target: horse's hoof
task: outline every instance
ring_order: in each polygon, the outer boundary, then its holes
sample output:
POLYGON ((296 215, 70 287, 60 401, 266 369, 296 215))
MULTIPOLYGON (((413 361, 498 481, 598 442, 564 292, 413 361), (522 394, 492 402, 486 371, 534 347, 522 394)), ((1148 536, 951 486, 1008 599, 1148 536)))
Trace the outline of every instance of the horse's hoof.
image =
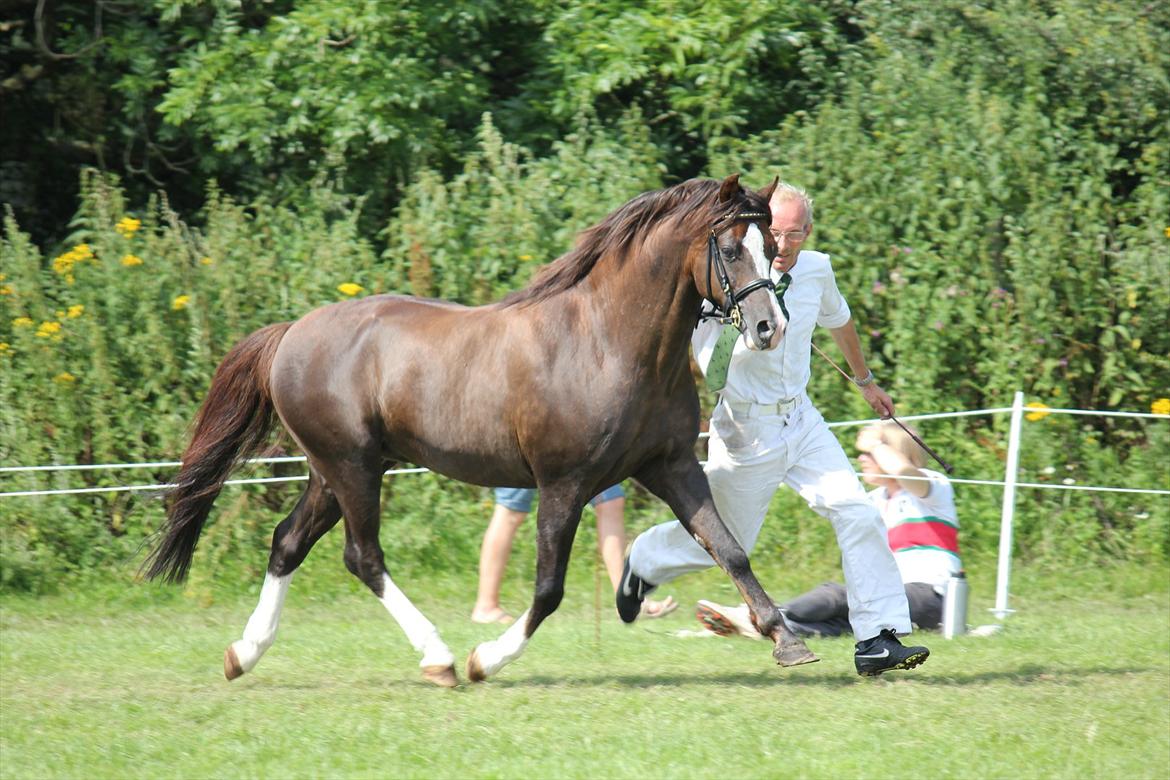
POLYGON ((808 649, 804 642, 798 641, 775 645, 772 655, 779 665, 786 667, 794 666, 818 662, 820 659, 808 649))
POLYGON ((483 669, 478 656, 478 647, 472 651, 467 660, 466 665, 466 672, 468 679, 472 682, 481 682, 485 680, 487 676, 483 669))
POLYGON ((227 680, 231 681, 243 675, 244 671, 233 648, 230 644, 226 649, 224 655, 224 674, 227 680))
POLYGON ((458 680, 453 665, 441 666, 443 665, 431 665, 422 667, 422 672, 424 679, 434 684, 442 687, 453 688, 458 685, 458 680))

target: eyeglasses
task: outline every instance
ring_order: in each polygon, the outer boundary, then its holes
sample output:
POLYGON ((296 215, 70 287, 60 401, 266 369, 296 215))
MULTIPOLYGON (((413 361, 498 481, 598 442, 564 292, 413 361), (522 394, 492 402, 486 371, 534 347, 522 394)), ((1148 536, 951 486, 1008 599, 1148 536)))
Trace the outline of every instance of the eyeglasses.
POLYGON ((771 235, 777 243, 782 243, 786 240, 792 243, 797 243, 803 241, 807 236, 807 230, 801 230, 782 232, 775 230, 770 230, 771 235))

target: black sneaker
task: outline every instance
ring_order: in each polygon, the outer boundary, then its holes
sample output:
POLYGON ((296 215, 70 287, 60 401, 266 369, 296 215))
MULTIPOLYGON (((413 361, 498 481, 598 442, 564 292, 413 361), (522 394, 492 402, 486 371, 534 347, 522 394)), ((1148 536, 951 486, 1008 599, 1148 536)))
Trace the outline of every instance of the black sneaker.
POLYGON ((628 556, 625 560, 619 587, 615 590, 615 603, 619 616, 624 623, 633 623, 639 615, 644 598, 657 587, 646 582, 632 572, 628 556))
POLYGON ((902 646, 893 630, 885 629, 877 636, 856 644, 855 663, 859 676, 876 676, 891 670, 904 670, 913 668, 923 663, 929 657, 929 651, 926 647, 916 646, 902 646))

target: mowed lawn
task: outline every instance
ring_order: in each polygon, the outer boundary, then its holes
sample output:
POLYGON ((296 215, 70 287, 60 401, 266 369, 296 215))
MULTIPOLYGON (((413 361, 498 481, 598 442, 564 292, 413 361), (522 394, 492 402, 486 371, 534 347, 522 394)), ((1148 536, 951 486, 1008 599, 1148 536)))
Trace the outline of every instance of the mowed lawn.
MULTIPOLYGON (((1165 569, 1111 586, 1099 572, 1085 587, 1024 587, 1001 634, 947 641, 936 635, 919 635, 934 653, 921 669, 870 680, 854 675, 849 639, 809 641, 823 662, 794 670, 775 667, 765 642, 692 636, 694 598, 732 599, 722 579, 705 574, 674 584, 683 608, 665 619, 624 627, 613 614, 606 586, 599 611, 592 587, 578 587, 536 636, 523 657, 489 682, 446 691, 421 682, 415 653, 375 599, 354 591, 327 598, 313 594, 310 581, 294 582, 277 643, 252 673, 230 684, 222 678, 222 649, 238 637, 254 602, 250 597, 203 609, 182 598, 130 599, 124 604, 6 598, 0 618, 0 773, 4 778, 243 777, 777 777, 1164 778, 1170 775, 1170 604, 1165 569)), ((500 631, 467 621, 468 604, 447 591, 416 601, 437 624, 462 664, 470 648, 500 631)), ((988 599, 974 599, 971 620, 992 623, 988 599)))

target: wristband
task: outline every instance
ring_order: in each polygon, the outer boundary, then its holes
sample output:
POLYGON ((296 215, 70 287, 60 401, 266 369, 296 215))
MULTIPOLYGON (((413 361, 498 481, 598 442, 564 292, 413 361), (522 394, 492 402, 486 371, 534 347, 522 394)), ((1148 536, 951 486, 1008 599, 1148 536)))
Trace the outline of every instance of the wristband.
POLYGON ((860 379, 853 378, 852 380, 858 388, 862 388, 872 384, 876 381, 872 370, 869 370, 864 378, 860 379))

